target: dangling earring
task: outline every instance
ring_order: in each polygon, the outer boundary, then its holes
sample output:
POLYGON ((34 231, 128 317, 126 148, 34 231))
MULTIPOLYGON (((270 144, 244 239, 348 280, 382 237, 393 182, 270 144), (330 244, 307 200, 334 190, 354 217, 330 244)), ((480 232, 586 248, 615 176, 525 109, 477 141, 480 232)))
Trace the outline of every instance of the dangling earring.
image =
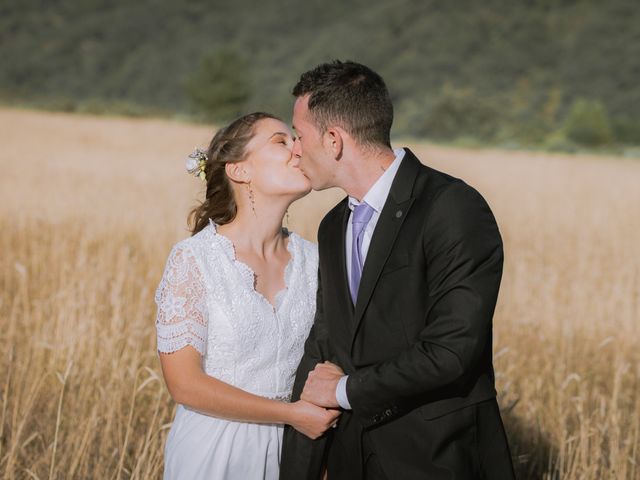
POLYGON ((286 212, 285 221, 288 228, 289 226, 289 213, 287 208, 286 212))
POLYGON ((249 198, 251 203, 251 207, 253 212, 255 216, 257 216, 255 208, 255 200, 254 195, 249 182, 247 185, 248 190, 249 194, 249 198))

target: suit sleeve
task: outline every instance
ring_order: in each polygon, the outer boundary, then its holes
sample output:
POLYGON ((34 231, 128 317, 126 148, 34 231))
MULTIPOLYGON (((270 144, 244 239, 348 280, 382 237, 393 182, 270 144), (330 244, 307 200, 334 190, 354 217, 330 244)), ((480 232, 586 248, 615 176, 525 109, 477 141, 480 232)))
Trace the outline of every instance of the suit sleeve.
POLYGON ((391 360, 360 369, 348 378, 347 393, 354 412, 367 427, 382 419, 388 420, 399 414, 403 405, 416 398, 423 398, 435 390, 461 381, 476 366, 486 347, 491 333, 492 321, 502 273, 503 257, 502 241, 493 215, 481 195, 463 182, 456 182, 448 186, 435 200, 423 223, 422 240, 427 269, 425 273, 428 299, 424 327, 410 347, 391 360))
MULTIPOLYGON (((320 478, 327 440, 327 434, 314 441, 287 425, 284 432, 280 474, 280 480, 315 479, 320 478)), ((318 286, 316 300, 316 312, 313 325, 305 344, 304 353, 297 370, 291 401, 294 402, 299 400, 309 372, 315 368, 316 364, 330 358, 325 325, 323 321, 322 308, 322 285, 320 275, 318 271, 318 286)))
POLYGON ((292 401, 299 400, 309 372, 315 368, 316 364, 330 358, 329 349, 327 338, 327 333, 322 313, 322 285, 320 275, 318 271, 318 286, 316 298, 316 311, 313 325, 305 343, 303 356, 296 372, 296 376, 292 393, 292 401))

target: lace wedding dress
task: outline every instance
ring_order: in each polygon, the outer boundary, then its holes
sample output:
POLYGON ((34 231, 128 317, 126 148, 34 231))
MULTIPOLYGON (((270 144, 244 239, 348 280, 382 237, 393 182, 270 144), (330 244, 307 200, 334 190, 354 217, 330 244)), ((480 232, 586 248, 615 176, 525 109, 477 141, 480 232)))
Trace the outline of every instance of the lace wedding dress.
MULTIPOLYGON (((202 366, 206 374, 257 395, 284 401, 289 400, 297 367, 314 317, 318 258, 317 247, 294 233, 290 233, 287 247, 291 258, 285 270, 285 289, 278 293, 274 307, 254 287, 254 274, 250 267, 236 259, 233 244, 217 231, 216 225, 212 222, 199 233, 176 244, 171 251, 156 296, 158 308, 156 327, 159 352, 171 353, 190 345, 202 354, 202 366)), ((165 479, 232 479, 245 480, 278 478, 283 426, 230 421, 196 412, 179 404, 165 447, 165 479)))

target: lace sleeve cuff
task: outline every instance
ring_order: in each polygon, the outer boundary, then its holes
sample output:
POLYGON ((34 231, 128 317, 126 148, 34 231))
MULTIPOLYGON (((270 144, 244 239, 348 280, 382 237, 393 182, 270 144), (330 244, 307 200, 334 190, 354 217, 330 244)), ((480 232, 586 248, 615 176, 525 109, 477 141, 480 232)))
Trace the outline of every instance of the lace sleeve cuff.
POLYGON ((201 355, 205 355, 208 324, 206 303, 205 299, 206 289, 203 276, 199 268, 193 251, 182 242, 171 250, 163 276, 156 292, 155 300, 158 306, 156 324, 158 352, 171 353, 190 345, 194 347, 201 355))
POLYGON ((189 345, 193 347, 203 356, 206 354, 206 344, 205 340, 207 334, 206 327, 194 322, 185 321, 178 324, 157 324, 157 348, 160 353, 173 353, 189 345))

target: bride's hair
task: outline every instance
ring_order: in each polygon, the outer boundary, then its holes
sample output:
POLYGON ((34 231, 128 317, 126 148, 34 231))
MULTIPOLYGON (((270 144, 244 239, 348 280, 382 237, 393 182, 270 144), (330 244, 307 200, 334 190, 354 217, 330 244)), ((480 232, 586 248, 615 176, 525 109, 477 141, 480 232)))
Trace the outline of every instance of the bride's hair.
POLYGON ((206 182, 206 191, 205 200, 191 211, 187 220, 193 236, 209 224, 209 219, 220 225, 231 222, 235 218, 237 211, 237 207, 230 181, 226 173, 225 167, 226 163, 235 163, 244 160, 246 155, 245 149, 254 134, 254 126, 258 121, 269 118, 279 120, 279 118, 271 114, 262 112, 255 112, 239 118, 217 132, 211 141, 206 153, 207 157, 205 166, 206 182))

